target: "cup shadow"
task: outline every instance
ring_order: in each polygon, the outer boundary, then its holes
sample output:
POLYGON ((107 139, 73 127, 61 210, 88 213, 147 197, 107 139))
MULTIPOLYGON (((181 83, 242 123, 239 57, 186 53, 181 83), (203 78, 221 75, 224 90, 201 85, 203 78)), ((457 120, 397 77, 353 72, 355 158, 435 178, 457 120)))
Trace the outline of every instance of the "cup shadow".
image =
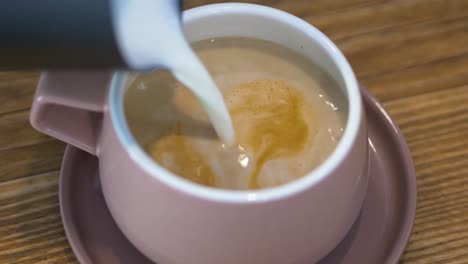
POLYGON ((344 259, 346 258, 347 254, 351 249, 354 241, 358 233, 361 221, 362 215, 362 213, 360 213, 356 220, 353 224, 350 230, 345 237, 338 245, 338 246, 334 248, 334 250, 316 264, 323 264, 336 263, 334 264, 344 263, 344 259))

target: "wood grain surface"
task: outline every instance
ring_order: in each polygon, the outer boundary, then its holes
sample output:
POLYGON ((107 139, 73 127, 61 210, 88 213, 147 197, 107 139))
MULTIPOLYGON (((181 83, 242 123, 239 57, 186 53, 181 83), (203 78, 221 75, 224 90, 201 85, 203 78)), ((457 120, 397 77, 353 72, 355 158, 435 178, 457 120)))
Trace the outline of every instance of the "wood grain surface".
MULTIPOLYGON (((414 230, 401 263, 468 263, 468 135, 468 25, 468 0, 253 0, 248 2, 272 6, 292 13, 313 24, 335 41, 351 63, 360 81, 375 95, 379 98, 403 131, 414 159, 418 186, 418 204, 414 230)), ((59 170, 65 144, 37 132, 31 128, 28 119, 29 109, 39 74, 35 72, 0 72, 0 263, 77 263, 67 242, 61 223, 58 200, 58 186, 59 170)), ((223 1, 197 0, 185 1, 185 8, 223 1)))

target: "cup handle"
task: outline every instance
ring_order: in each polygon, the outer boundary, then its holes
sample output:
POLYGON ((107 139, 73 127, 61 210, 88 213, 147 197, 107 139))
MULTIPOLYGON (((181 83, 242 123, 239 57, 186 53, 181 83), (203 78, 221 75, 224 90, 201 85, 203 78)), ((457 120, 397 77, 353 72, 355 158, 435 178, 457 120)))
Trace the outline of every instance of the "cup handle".
POLYGON ((99 151, 99 140, 101 128, 101 123, 105 107, 108 89, 112 75, 110 72, 46 72, 41 75, 33 102, 30 115, 30 121, 33 127, 39 131, 79 148, 94 155, 98 155, 99 151))

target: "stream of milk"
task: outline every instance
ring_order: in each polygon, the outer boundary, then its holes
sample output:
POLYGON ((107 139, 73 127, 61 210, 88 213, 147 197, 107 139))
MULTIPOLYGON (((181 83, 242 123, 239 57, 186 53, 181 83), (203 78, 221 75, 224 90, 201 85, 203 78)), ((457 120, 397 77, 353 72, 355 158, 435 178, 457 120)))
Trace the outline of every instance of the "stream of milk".
POLYGON ((114 0, 113 5, 113 13, 117 40, 122 55, 129 66, 135 69, 151 69, 161 67, 168 68, 176 78, 193 92, 204 107, 217 134, 226 144, 232 144, 235 139, 235 134, 231 119, 222 95, 220 91, 208 72, 191 48, 185 37, 181 24, 180 7, 181 1, 175 0, 139 0, 135 1, 121 0, 114 0))

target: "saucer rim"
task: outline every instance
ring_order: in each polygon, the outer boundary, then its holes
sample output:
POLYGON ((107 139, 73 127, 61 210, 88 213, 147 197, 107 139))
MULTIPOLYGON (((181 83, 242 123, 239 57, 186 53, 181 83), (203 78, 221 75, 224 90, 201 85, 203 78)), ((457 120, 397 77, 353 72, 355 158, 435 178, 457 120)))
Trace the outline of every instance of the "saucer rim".
POLYGON ((403 224, 403 228, 400 229, 391 252, 385 259, 385 264, 393 264, 398 262, 406 249, 414 227, 414 223, 416 215, 417 201, 417 185, 415 168, 409 147, 400 129, 392 117, 385 109, 380 101, 370 93, 371 92, 360 83, 360 88, 362 95, 363 103, 366 107, 366 111, 368 111, 370 106, 373 111, 384 117, 385 124, 390 127, 395 135, 395 139, 398 139, 398 145, 394 147, 399 149, 400 157, 401 161, 405 164, 406 177, 404 177, 406 183, 405 185, 406 189, 405 193, 408 195, 408 199, 406 199, 405 216, 403 224))

